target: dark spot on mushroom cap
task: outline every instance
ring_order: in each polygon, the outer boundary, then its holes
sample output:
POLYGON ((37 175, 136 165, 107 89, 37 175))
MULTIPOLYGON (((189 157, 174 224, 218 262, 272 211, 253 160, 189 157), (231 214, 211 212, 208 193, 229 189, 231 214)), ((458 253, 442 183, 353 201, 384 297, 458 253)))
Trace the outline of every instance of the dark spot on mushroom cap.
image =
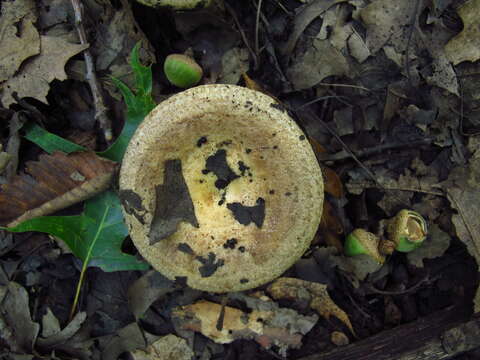
POLYGON ((243 279, 240 279, 240 283, 245 284, 243 283, 248 283, 249 281, 249 280, 245 278, 241 278, 243 279))
POLYGON ((190 255, 193 255, 194 253, 193 249, 186 243, 180 243, 179 245, 178 243, 177 249, 180 251, 190 255))
POLYGON ((229 166, 226 159, 226 150, 220 148, 215 154, 208 157, 206 161, 206 168, 201 172, 205 174, 213 172, 218 179, 215 182, 215 186, 219 189, 223 189, 228 186, 229 183, 239 177, 229 166))
POLYGON ((247 154, 251 153, 252 150, 249 148, 247 148, 246 151, 247 154))
POLYGON ((299 138, 300 140, 304 140, 307 138, 303 135, 300 135, 299 138))
POLYGON ((284 106, 282 104, 278 103, 272 103, 269 105, 273 108, 280 110, 280 111, 285 112, 286 110, 284 106))
POLYGON ((197 143, 197 147, 201 147, 203 144, 207 143, 207 137, 203 136, 202 137, 198 139, 197 143))
POLYGON ((274 190, 270 190, 269 193, 269 194, 273 194, 276 192, 274 190))
MULTIPOLYGON (((244 176, 246 171, 250 169, 250 167, 246 166, 244 162, 242 161, 240 161, 238 162, 239 170, 242 176, 244 176)), ((251 175, 250 172, 249 174, 251 175)))
POLYGON ((213 252, 209 252, 207 258, 201 256, 197 256, 196 259, 202 263, 202 266, 199 267, 199 271, 202 277, 209 277, 213 275, 217 270, 220 267, 224 265, 224 260, 219 258, 216 262, 216 256, 213 252))
POLYGON ((227 249, 234 249, 238 241, 234 238, 230 238, 232 239, 228 239, 223 245, 224 248, 227 249))
POLYGON ((275 145, 274 144, 273 149, 278 149, 278 147, 279 146, 275 145))
POLYGON ((258 198, 256 202, 257 205, 249 207, 237 202, 233 203, 228 203, 227 208, 232 212, 235 219, 241 224, 246 226, 253 222, 259 229, 263 224, 265 216, 265 200, 262 198, 258 198))
POLYGON ((239 251, 243 253, 244 251, 245 253, 245 249, 246 250, 244 246, 240 246, 238 249, 239 251))
POLYGON ((178 224, 183 221, 190 223, 194 227, 199 227, 195 214, 193 203, 183 175, 181 161, 177 159, 165 161, 164 179, 164 183, 155 187, 156 195, 155 214, 153 218, 149 234, 150 246, 166 238, 176 232, 178 224))
POLYGON ((291 192, 287 192, 286 191, 285 196, 290 196, 293 194, 291 192))

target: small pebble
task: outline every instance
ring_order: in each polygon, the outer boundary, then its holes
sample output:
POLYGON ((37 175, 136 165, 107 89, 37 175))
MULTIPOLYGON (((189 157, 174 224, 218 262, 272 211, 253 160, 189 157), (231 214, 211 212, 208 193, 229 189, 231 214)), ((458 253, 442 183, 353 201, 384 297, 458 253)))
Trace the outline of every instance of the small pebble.
POLYGON ((345 346, 349 344, 349 339, 343 332, 335 331, 331 333, 331 342, 337 346, 345 346))

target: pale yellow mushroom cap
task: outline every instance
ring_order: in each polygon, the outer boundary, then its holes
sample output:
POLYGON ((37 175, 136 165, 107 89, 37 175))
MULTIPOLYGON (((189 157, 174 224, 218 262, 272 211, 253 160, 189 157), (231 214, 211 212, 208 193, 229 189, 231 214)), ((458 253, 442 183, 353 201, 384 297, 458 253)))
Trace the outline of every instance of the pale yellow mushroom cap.
POLYGON ((323 205, 323 181, 319 165, 312 149, 304 134, 280 104, 267 95, 243 87, 217 84, 195 87, 175 95, 158 105, 140 125, 130 142, 123 161, 120 176, 120 195, 131 237, 142 256, 155 268, 170 279, 183 278, 193 288, 215 292, 239 291, 259 286, 279 276, 299 259, 309 246, 319 224, 323 205))

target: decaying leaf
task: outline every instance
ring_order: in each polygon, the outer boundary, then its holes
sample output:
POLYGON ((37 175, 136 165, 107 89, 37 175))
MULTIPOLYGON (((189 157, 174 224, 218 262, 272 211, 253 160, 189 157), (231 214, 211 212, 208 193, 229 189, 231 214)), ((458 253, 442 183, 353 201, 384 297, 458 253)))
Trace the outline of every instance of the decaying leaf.
POLYGON ((17 283, 11 282, 5 287, 1 287, 6 291, 0 306, 0 336, 9 345, 12 352, 25 353, 32 353, 33 348, 40 330, 40 326, 36 323, 32 321, 29 306, 29 297, 27 291, 17 283))
POLYGON ((136 319, 140 319, 154 301, 167 294, 175 290, 175 286, 174 282, 166 278, 158 272, 154 270, 150 270, 132 284, 128 291, 128 303, 136 319))
POLYGON ((464 25, 463 30, 446 44, 445 49, 446 55, 451 62, 455 65, 465 61, 477 61, 480 57, 480 0, 469 0, 462 5, 458 10, 458 14, 462 18, 464 25))
POLYGON ((64 69, 66 62, 72 57, 89 46, 70 43, 62 37, 48 36, 41 36, 40 41, 40 54, 26 62, 19 73, 9 79, 5 82, 1 98, 4 108, 15 102, 12 94, 16 92, 19 98, 32 97, 42 102, 47 103, 47 97, 50 87, 50 82, 54 80, 66 80, 67 76, 64 69))
POLYGON ((268 287, 268 291, 275 300, 284 299, 294 300, 297 299, 301 299, 309 302, 309 306, 327 320, 333 315, 343 322, 353 334, 355 334, 353 327, 347 314, 333 302, 327 291, 327 285, 302 280, 293 278, 280 278, 268 287))
MULTIPOLYGON (((458 214, 452 216, 452 221, 455 226, 457 235, 460 240, 465 243, 470 254, 475 257, 477 264, 480 263, 480 223, 478 220, 478 215, 480 212, 480 205, 478 199, 480 199, 480 188, 453 188, 448 189, 448 197, 451 202, 451 206, 457 210, 458 214)), ((475 301, 475 312, 480 312, 480 289, 478 289, 475 301)))
POLYGON ((133 351, 139 349, 145 349, 147 345, 146 340, 143 333, 138 324, 135 322, 130 324, 119 330, 117 334, 109 341, 103 350, 102 359, 107 360, 117 360, 120 355, 121 354, 127 351, 133 351))
POLYGON ((295 17, 293 29, 285 46, 283 52, 289 57, 292 51, 293 51, 300 36, 311 22, 316 18, 320 16, 327 10, 336 3, 341 3, 347 0, 313 0, 310 4, 303 6, 295 17))
POLYGON ((45 338, 39 337, 37 340, 37 346, 38 346, 44 349, 53 349, 58 346, 65 343, 78 332, 81 326, 85 320, 87 316, 85 312, 78 312, 75 316, 64 329, 57 332, 45 338))
POLYGON ((236 308, 225 306, 222 320, 219 325, 219 318, 222 309, 221 305, 207 301, 200 301, 194 304, 178 307, 172 312, 172 320, 175 326, 180 329, 200 332, 214 341, 222 344, 231 342, 237 339, 253 339, 265 348, 269 348, 273 345, 278 345, 283 353, 288 348, 297 348, 301 346, 302 335, 311 330, 318 318, 314 316, 303 316, 291 309, 280 308, 270 301, 264 301, 272 306, 264 310, 257 310, 247 313, 236 308))
POLYGON ((15 1, 6 1, 2 3, 0 22, 0 47, 2 51, 0 55, 0 82, 5 81, 15 74, 24 60, 40 52, 40 37, 37 30, 33 24, 36 20, 35 0, 17 0, 15 1))
POLYGON ((59 152, 49 155, 41 155, 39 161, 27 163, 26 174, 16 176, 10 184, 1 185, 0 200, 0 223, 13 226, 25 220, 39 216, 46 215, 86 199, 106 189, 109 185, 116 166, 114 162, 98 157, 94 152, 80 152, 67 155, 59 152))
POLYGON ((372 2, 360 11, 360 15, 363 22, 367 28, 367 36, 366 43, 373 55, 378 51, 388 42, 394 46, 397 53, 401 53, 406 48, 407 44, 409 24, 412 24, 412 16, 416 1, 404 1, 378 0, 372 2))
POLYGON ((244 48, 235 47, 228 50, 223 54, 222 59, 222 69, 219 75, 218 83, 233 84, 237 84, 240 78, 242 73, 246 73, 249 69, 249 52, 244 48))
POLYGON ((349 71, 349 67, 345 56, 333 46, 329 41, 316 38, 313 43, 304 54, 296 58, 291 66, 287 71, 287 76, 292 83, 295 90, 300 90, 310 88, 329 76, 336 75, 341 76, 346 75, 349 71))
POLYGON ((423 259, 431 259, 442 256, 448 248, 450 244, 451 238, 449 234, 441 230, 438 225, 434 224, 428 228, 429 234, 427 238, 417 250, 407 253, 407 258, 410 264, 412 264, 418 267, 424 267, 423 259))
POLYGON ((146 350, 137 350, 131 353, 134 360, 190 360, 194 357, 194 353, 185 340, 172 334, 170 334, 162 337, 149 346, 148 346, 146 350))

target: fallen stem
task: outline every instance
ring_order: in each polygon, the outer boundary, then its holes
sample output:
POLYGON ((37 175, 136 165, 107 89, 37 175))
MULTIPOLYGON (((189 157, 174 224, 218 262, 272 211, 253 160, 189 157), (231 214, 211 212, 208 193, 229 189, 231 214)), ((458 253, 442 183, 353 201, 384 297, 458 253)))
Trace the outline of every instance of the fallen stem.
MULTIPOLYGON (((83 51, 86 69, 86 77, 92 93, 95 112, 95 119, 98 123, 100 128, 107 143, 110 143, 113 137, 111 123, 107 113, 108 110, 104 102, 101 90, 96 76, 93 58, 88 48, 83 51)), ((83 4, 78 0, 71 0, 75 15, 75 24, 80 40, 81 44, 88 44, 86 33, 83 24, 82 16, 83 12, 83 4)))

